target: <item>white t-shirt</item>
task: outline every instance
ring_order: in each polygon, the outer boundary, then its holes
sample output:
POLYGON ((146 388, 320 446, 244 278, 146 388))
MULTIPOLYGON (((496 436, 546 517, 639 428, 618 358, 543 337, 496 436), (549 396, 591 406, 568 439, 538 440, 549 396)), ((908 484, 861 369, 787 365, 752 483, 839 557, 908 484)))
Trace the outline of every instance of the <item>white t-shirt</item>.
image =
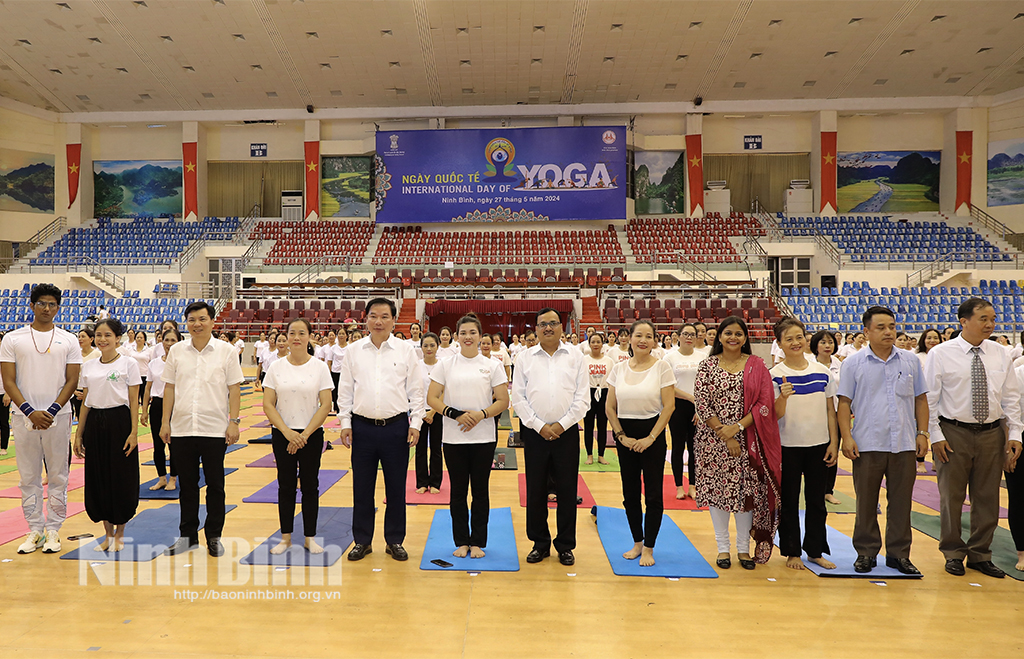
POLYGON ((166 361, 162 358, 158 358, 150 361, 148 365, 148 382, 151 382, 150 393, 150 398, 162 398, 164 394, 165 384, 162 379, 162 375, 165 367, 166 361))
MULTIPOLYGON (((97 348, 93 348, 89 355, 83 355, 82 361, 83 365, 87 362, 100 358, 100 352, 97 348)), ((81 373, 80 371, 79 383, 77 389, 83 389, 84 385, 81 377, 81 373)), ((0 381, 0 393, 2 393, 2 381, 0 381)))
POLYGON ((626 361, 630 358, 628 351, 623 350, 616 344, 608 349, 604 355, 608 357, 615 363, 626 361))
POLYGON ((706 357, 703 351, 695 350, 688 356, 681 354, 678 349, 670 351, 663 360, 670 365, 676 381, 676 387, 685 392, 692 395, 694 391, 695 379, 699 365, 706 357))
POLYGON ((269 341, 265 340, 263 341, 256 341, 254 344, 254 350, 258 361, 261 353, 265 350, 269 348, 269 341))
POLYGON ((130 357, 120 355, 112 363, 104 364, 101 359, 90 360, 82 366, 81 377, 82 386, 87 390, 84 403, 88 408, 107 409, 129 405, 129 386, 141 386, 142 380, 138 363, 130 357))
POLYGON ((405 340, 414 348, 418 358, 422 360, 422 351, 420 343, 421 339, 419 340, 410 338, 405 340))
POLYGON ((260 361, 261 366, 264 373, 268 372, 271 365, 282 358, 276 350, 272 352, 268 351, 263 353, 263 355, 260 361))
POLYGON ((424 399, 425 409, 429 412, 431 408, 427 400, 427 395, 429 391, 429 387, 431 382, 431 374, 434 370, 439 365, 441 360, 437 359, 434 364, 429 364, 423 363, 424 381, 424 399))
POLYGON ((659 359, 651 367, 644 371, 638 372, 629 367, 629 362, 621 362, 614 367, 606 382, 610 387, 614 387, 617 406, 616 414, 619 418, 636 419, 648 419, 659 415, 664 407, 662 401, 662 388, 675 386, 676 380, 669 362, 659 359))
POLYGON ((794 388, 794 393, 787 402, 786 415, 778 422, 782 446, 791 447, 804 447, 817 446, 830 441, 827 415, 826 398, 837 396, 838 380, 833 375, 831 369, 814 360, 807 360, 808 366, 802 370, 796 370, 782 363, 770 368, 776 399, 779 395, 783 376, 794 388))
POLYGON ((139 368, 141 374, 147 373, 147 366, 153 355, 153 350, 149 347, 139 350, 135 343, 129 343, 118 349, 119 353, 135 360, 139 368))
POLYGON ((348 345, 344 346, 339 346, 336 344, 330 347, 330 355, 326 360, 331 361, 330 372, 337 373, 341 373, 345 355, 348 345))
MULTIPOLYGON (((493 391, 494 387, 506 384, 508 380, 499 359, 488 359, 479 354, 471 359, 459 354, 438 363, 431 373, 431 379, 445 387, 443 401, 448 406, 465 411, 483 410, 493 403, 493 391)), ((484 419, 467 432, 463 432, 455 420, 444 416, 442 442, 449 444, 462 444, 485 443, 496 441, 496 427, 491 419, 484 419)))
POLYGON ((842 345, 837 354, 838 357, 845 359, 854 354, 859 351, 858 350, 853 343, 842 345))
POLYGON ((589 386, 592 388, 607 388, 607 378, 616 364, 608 356, 602 356, 595 359, 592 355, 587 355, 584 360, 589 376, 589 386))
POLYGON ((233 344, 239 356, 243 353, 245 344, 243 340, 239 339, 233 344))
POLYGON ((319 397, 322 390, 333 391, 333 381, 329 371, 324 362, 311 358, 300 366, 293 365, 286 356, 273 361, 268 369, 263 384, 264 388, 273 389, 277 395, 276 409, 287 426, 291 429, 300 431, 306 428, 320 407, 319 397))
MULTIPOLYGON (((66 381, 66 367, 70 364, 82 364, 82 358, 77 336, 57 327, 48 332, 39 332, 27 325, 7 334, 0 345, 0 363, 16 363, 16 384, 26 401, 36 410, 45 410, 54 403, 66 381)), ((71 413, 70 404, 65 404, 57 415, 71 413)), ((19 409, 12 405, 12 413, 24 416, 19 409)))

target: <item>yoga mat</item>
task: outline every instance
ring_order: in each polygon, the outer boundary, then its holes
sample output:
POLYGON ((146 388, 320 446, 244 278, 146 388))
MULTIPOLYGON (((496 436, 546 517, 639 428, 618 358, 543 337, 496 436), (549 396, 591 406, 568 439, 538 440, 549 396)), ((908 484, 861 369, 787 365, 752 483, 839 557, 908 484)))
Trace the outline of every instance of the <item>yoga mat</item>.
POLYGON ((655 566, 641 567, 638 559, 628 560, 621 556, 623 552, 632 548, 634 544, 625 513, 622 509, 599 506, 597 510, 597 528, 601 542, 614 574, 624 576, 687 578, 717 578, 718 574, 702 556, 669 516, 664 515, 654 551, 655 566))
POLYGON ((0 461, 11 459, 15 457, 16 455, 15 447, 15 443, 12 438, 9 444, 8 451, 7 455, 0 456, 0 461))
MULTIPOLYGON (((21 507, 18 506, 0 513, 0 545, 16 540, 21 540, 30 532, 21 507)), ((85 511, 84 504, 80 502, 68 502, 67 506, 66 519, 85 511)))
POLYGON ((272 425, 269 420, 265 420, 256 423, 250 426, 250 429, 255 428, 270 428, 272 425))
MULTIPOLYGON (((852 539, 848 536, 830 526, 826 526, 826 538, 831 552, 828 557, 837 567, 831 570, 823 568, 811 562, 803 554, 802 562, 808 570, 820 577, 845 578, 866 578, 875 580, 888 579, 919 579, 922 575, 907 575, 885 565, 885 557, 880 552, 877 558, 877 566, 867 573, 857 573, 854 569, 853 565, 858 555, 852 544, 852 539)), ((805 527, 804 512, 800 511, 801 530, 805 527)), ((775 544, 778 545, 778 537, 776 533, 775 544)))
MULTIPOLYGON (((276 460, 273 453, 270 453, 252 462, 245 465, 246 467, 265 468, 276 468, 276 460)), ((322 453, 326 452, 328 443, 326 441, 323 445, 322 453)))
MULTIPOLYGON (((121 561, 144 562, 152 561, 177 540, 180 517, 180 507, 177 503, 165 505, 159 508, 143 510, 127 523, 125 530, 125 548, 119 552, 103 552, 94 550, 102 541, 102 537, 93 540, 62 555, 61 560, 112 561, 121 561)), ((205 505, 200 505, 199 513, 200 529, 205 525, 207 510, 205 505)), ((231 512, 237 505, 225 505, 225 512, 231 512)), ((201 541, 199 550, 206 552, 205 544, 201 541)))
MULTIPOLYGON (((833 496, 839 500, 840 504, 834 504, 826 502, 827 513, 847 514, 856 512, 856 503, 855 499, 844 493, 839 491, 834 491, 833 496)), ((804 505, 803 493, 801 491, 800 500, 800 508, 803 509, 804 505)))
POLYGON ((328 419, 324 424, 324 428, 340 429, 340 420, 336 416, 328 419))
MULTIPOLYGON (((1019 581, 1024 581, 1024 572, 1016 570, 1017 554, 1011 532, 1001 526, 997 526, 991 546, 992 556, 992 562, 998 567, 1004 570, 1008 576, 1019 581)), ((940 540, 941 526, 940 516, 911 511, 911 524, 913 528, 937 540, 940 540)), ((965 542, 970 538, 970 512, 964 512, 961 519, 962 529, 962 536, 965 542)), ((971 575, 973 571, 967 570, 967 576, 971 575)))
POLYGON ((488 535, 484 558, 457 558, 451 554, 456 548, 453 541, 450 511, 446 509, 435 510, 420 565, 420 570, 459 572, 463 571, 474 572, 492 571, 499 572, 514 572, 519 570, 519 562, 510 507, 490 509, 488 521, 488 535), (435 559, 441 559, 454 565, 448 568, 438 566, 430 562, 435 559))
MULTIPOLYGON (((928 480, 916 480, 915 483, 912 497, 913 501, 936 511, 940 511, 940 495, 936 481, 928 480)), ((1000 505, 999 512, 1000 519, 1008 519, 1008 510, 1000 505)), ((962 511, 966 513, 970 511, 970 505, 966 503, 962 506, 962 511)), ((885 478, 882 482, 882 487, 886 487, 885 478)))
POLYGON ((497 428, 499 430, 512 430, 511 418, 508 410, 504 410, 499 417, 497 428))
MULTIPOLYGON (((74 469, 69 472, 67 491, 72 491, 84 487, 85 474, 84 469, 74 469)), ((21 491, 19 486, 16 485, 5 489, 0 490, 0 498, 10 498, 21 499, 21 491)), ((48 497, 48 485, 44 487, 44 498, 48 497)))
MULTIPOLYGON (((242 499, 244 503, 278 503, 278 483, 276 479, 248 497, 242 499)), ((319 473, 319 486, 318 491, 321 496, 331 487, 339 481, 348 472, 345 470, 339 470, 321 469, 319 473)), ((301 491, 296 490, 296 503, 301 503, 302 500, 301 491)))
POLYGON ((9 463, 11 464, 6 464, 0 467, 0 475, 12 472, 17 470, 17 465, 13 463, 9 463))
MULTIPOLYGON (((149 487, 156 483, 159 479, 155 478, 140 484, 140 492, 139 496, 140 500, 179 500, 181 484, 179 479, 174 490, 149 490, 149 487)), ((202 470, 200 470, 199 488, 201 489, 206 486, 205 476, 202 470)), ((237 471, 237 468, 225 468, 224 471, 225 476, 237 471)))
POLYGON ((262 543, 252 552, 240 559, 240 563, 250 565, 294 566, 324 567, 332 565, 340 559, 345 551, 353 543, 352 526, 352 508, 334 507, 320 507, 317 522, 317 541, 324 549, 323 554, 311 554, 304 547, 303 525, 301 511, 294 519, 293 546, 280 555, 270 555, 270 549, 278 544, 282 537, 280 529, 262 543))
POLYGON ((510 448, 500 447, 495 450, 494 460, 492 464, 492 469, 502 471, 514 471, 518 469, 518 463, 515 448, 510 448), (499 467, 499 456, 504 456, 503 462, 499 467))
POLYGON ((268 434, 263 436, 255 438, 248 439, 247 442, 249 444, 272 444, 272 434, 268 434))
POLYGON ((586 457, 585 451, 581 451, 580 456, 579 471, 584 472, 619 472, 620 468, 617 455, 617 451, 607 451, 606 449, 604 456, 609 463, 608 465, 602 465, 597 462, 598 456, 594 455, 594 463, 589 465, 585 463, 586 457))
MULTIPOLYGON (((702 508, 698 507, 694 499, 676 499, 676 487, 672 474, 665 474, 663 481, 663 490, 664 508, 667 510, 707 510, 706 506, 702 508)), ((688 482, 685 477, 684 475, 684 482, 688 482)))
POLYGON ((439 494, 430 494, 429 491, 424 494, 420 494, 416 493, 416 474, 414 469, 407 472, 406 489, 406 505, 450 505, 450 495, 451 497, 449 476, 447 471, 442 472, 442 482, 439 494))
MULTIPOLYGON (((577 495, 583 499, 582 503, 578 504, 576 508, 582 508, 589 509, 596 505, 596 503, 591 492, 587 486, 582 476, 578 475, 577 495)), ((525 473, 519 473, 518 475, 520 506, 526 508, 526 477, 525 473)), ((548 501, 548 508, 557 508, 557 502, 553 501, 548 501)))
MULTIPOLYGON (((248 444, 239 442, 239 443, 234 444, 226 447, 225 453, 227 454, 245 448, 248 444)), ((143 466, 155 466, 155 460, 150 460, 142 463, 143 466)), ((170 458, 165 455, 165 465, 170 465, 170 458)))

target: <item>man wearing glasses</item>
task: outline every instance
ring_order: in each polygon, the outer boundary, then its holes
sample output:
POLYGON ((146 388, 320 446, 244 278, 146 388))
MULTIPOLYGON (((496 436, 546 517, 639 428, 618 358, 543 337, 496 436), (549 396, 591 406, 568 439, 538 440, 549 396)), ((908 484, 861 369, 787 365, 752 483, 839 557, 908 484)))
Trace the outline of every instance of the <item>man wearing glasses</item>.
POLYGON ((520 430, 524 445, 527 503, 527 535, 534 544, 526 559, 528 563, 537 563, 550 555, 552 540, 547 521, 548 480, 551 475, 555 483, 557 498, 557 533, 553 543, 562 565, 573 565, 575 561, 573 553, 576 543, 576 513, 580 444, 578 423, 589 410, 589 380, 583 354, 571 345, 561 343, 563 328, 559 313, 550 307, 538 311, 536 324, 541 343, 520 353, 514 374, 511 401, 514 409, 520 420, 520 430))
POLYGON ((66 516, 67 485, 69 470, 69 442, 71 426, 71 409, 68 403, 78 384, 82 356, 77 337, 55 326, 53 321, 59 310, 61 290, 51 284, 39 284, 31 290, 30 307, 34 315, 32 323, 6 335, 0 347, 0 366, 4 387, 15 408, 13 427, 24 517, 29 527, 29 534, 17 550, 19 554, 31 553, 41 547, 44 553, 58 553, 61 548, 59 532, 66 516), (42 473, 44 462, 48 473, 48 507, 44 519, 42 473))

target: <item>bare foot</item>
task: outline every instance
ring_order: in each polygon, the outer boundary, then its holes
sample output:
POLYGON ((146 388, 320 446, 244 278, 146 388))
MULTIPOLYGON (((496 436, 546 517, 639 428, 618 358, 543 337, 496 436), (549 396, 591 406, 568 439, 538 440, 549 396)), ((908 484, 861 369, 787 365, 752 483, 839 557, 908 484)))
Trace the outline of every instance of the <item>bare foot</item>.
POLYGON ((923 474, 927 473, 926 465, 922 462, 918 462, 917 465, 917 473, 919 474, 923 474))
POLYGON ((434 487, 430 487, 428 491, 432 494, 438 494, 440 493, 440 489, 434 487))
POLYGON ((94 551, 102 552, 106 552, 110 544, 111 539, 109 537, 105 537, 103 541, 95 547, 94 546, 94 551))
POLYGON ((639 562, 640 566, 644 567, 648 566, 652 566, 656 563, 653 557, 653 548, 643 547, 639 562))
POLYGON ((149 491, 163 490, 167 485, 167 481, 166 477, 160 477, 157 482, 153 485, 149 487, 149 491))
POLYGON ((111 548, 111 552, 118 552, 124 549, 124 542, 122 538, 114 538, 111 548))
POLYGON ((0 449, 0 456, 4 456, 8 455, 8 450, 6 449, 0 449))
POLYGON ((638 558, 642 553, 644 549, 642 541, 641 543, 635 543, 634 547, 630 550, 623 553, 623 557, 628 560, 632 560, 638 558))
POLYGON ((589 465, 593 465, 594 459, 592 455, 588 455, 586 459, 585 464, 589 465))
POLYGON ((469 554, 470 548, 467 546, 460 546, 453 552, 453 556, 460 558, 465 558, 469 554))
POLYGON ((603 456, 599 456, 598 459, 598 463, 604 465, 608 465, 610 464, 608 460, 603 456))
POLYGON ((165 489, 168 491, 172 491, 176 489, 176 477, 168 477, 168 482, 165 489))
POLYGON ((418 494, 424 494, 428 491, 428 487, 421 487, 414 491, 418 494))
POLYGON ((1024 571, 1024 551, 1017 551, 1018 559, 1016 564, 1015 569, 1019 571, 1024 571))
POLYGON ((470 558, 482 558, 485 556, 485 552, 479 547, 473 546, 470 549, 470 558))
POLYGON ((291 547, 291 533, 282 533, 282 538, 280 542, 269 551, 273 555, 279 555, 285 552, 289 548, 291 547))
POLYGON ((679 500, 685 499, 687 497, 687 493, 683 487, 679 485, 676 492, 676 499, 679 500))
POLYGON ((323 553, 324 549, 316 542, 314 538, 307 537, 305 541, 305 546, 308 551, 312 554, 319 554, 323 553))
POLYGON ((820 557, 809 559, 813 562, 823 568, 828 569, 835 569, 836 565, 827 559, 820 557))
POLYGON ((834 495, 830 493, 825 495, 825 501, 830 504, 837 505, 841 503, 839 499, 834 496, 834 495))
POLYGON ((788 557, 786 563, 786 567, 791 569, 800 570, 806 570, 800 557, 788 557))

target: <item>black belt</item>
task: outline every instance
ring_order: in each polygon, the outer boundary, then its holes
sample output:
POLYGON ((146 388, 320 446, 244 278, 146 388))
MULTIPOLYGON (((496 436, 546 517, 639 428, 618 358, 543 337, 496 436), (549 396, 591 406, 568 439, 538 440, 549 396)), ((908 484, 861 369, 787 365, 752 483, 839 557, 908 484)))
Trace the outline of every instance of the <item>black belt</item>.
POLYGON ((370 418, 352 413, 352 418, 376 426, 386 426, 404 419, 407 420, 408 416, 406 413, 400 413, 385 419, 378 419, 370 418))
POLYGON ((939 416, 939 421, 976 432, 982 432, 994 429, 1001 425, 1001 419, 990 423, 968 423, 939 416))

